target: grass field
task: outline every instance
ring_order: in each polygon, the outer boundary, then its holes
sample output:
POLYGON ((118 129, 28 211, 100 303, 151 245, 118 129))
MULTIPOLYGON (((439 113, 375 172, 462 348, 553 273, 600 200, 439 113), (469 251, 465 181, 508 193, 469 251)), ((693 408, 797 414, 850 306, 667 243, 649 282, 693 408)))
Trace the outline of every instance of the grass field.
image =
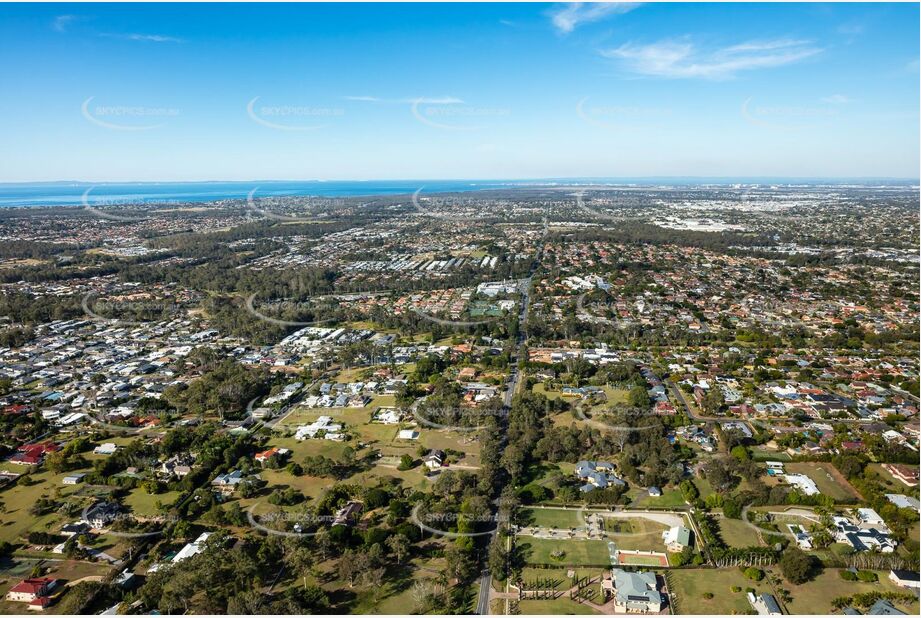
POLYGON ((176 502, 181 493, 177 491, 171 491, 153 495, 149 494, 142 488, 136 488, 129 493, 123 500, 123 504, 131 509, 131 512, 140 517, 160 515, 163 512, 157 509, 157 502, 159 502, 167 509, 176 502))
POLYGON ((610 556, 606 542, 598 540, 559 540, 541 539, 530 537, 518 537, 519 546, 523 548, 528 563, 543 564, 577 565, 602 565, 610 563, 610 556), (560 559, 555 559, 549 554, 556 550, 562 550, 566 554, 560 559))
POLYGON ((786 472, 804 474, 813 480, 822 494, 827 495, 836 500, 844 500, 859 499, 860 495, 856 491, 843 477, 832 464, 823 462, 795 462, 785 464, 786 472))
MULTIPOLYGON (((859 593, 875 591, 886 592, 896 591, 905 592, 888 580, 888 571, 878 571, 879 581, 874 583, 844 581, 838 574, 838 569, 826 569, 812 581, 797 586, 784 581, 783 587, 791 592, 792 601, 787 604, 791 613, 804 614, 817 614, 830 613, 832 609, 832 600, 837 597, 853 595, 859 593)), ((916 601, 909 606, 898 604, 902 610, 914 615, 918 615, 918 602, 916 601)))
POLYGON ((583 527, 584 523, 577 510, 547 509, 534 508, 532 509, 523 509, 522 512, 523 521, 529 522, 525 525, 532 525, 547 528, 566 529, 583 527))
POLYGON ((644 518, 635 517, 630 519, 614 518, 605 518, 605 526, 607 537, 615 543, 618 549, 640 550, 647 551, 664 551, 664 546, 661 533, 668 528, 664 524, 644 518))
POLYGON ((521 614, 542 615, 591 615, 600 613, 594 610, 590 607, 572 600, 567 595, 561 597, 553 600, 524 600, 520 602, 519 607, 521 614))
POLYGON ((792 459, 788 453, 781 451, 772 451, 772 450, 755 447, 751 449, 751 456, 754 461, 774 461, 787 462, 792 459))
POLYGON ((465 466, 477 467, 479 463, 479 445, 474 432, 443 430, 407 423, 392 425, 371 422, 371 414, 380 406, 393 406, 393 396, 378 396, 369 406, 362 408, 296 409, 276 427, 278 435, 272 437, 268 445, 289 448, 292 452, 292 461, 302 462, 304 457, 320 455, 334 458, 339 457, 346 446, 353 448, 360 442, 379 450, 385 456, 414 455, 420 446, 426 449, 455 450, 465 455, 458 464, 465 466), (324 415, 332 417, 333 421, 344 425, 347 433, 357 436, 354 440, 342 443, 319 439, 297 441, 291 436, 298 426, 310 423, 324 415), (401 440, 396 437, 400 429, 415 429, 420 434, 417 440, 401 440))
POLYGON ((657 556, 639 555, 619 554, 619 561, 621 565, 633 565, 655 567, 661 567, 668 566, 668 560, 667 556, 657 556))
POLYGON ((748 614, 752 609, 744 592, 747 587, 755 588, 758 593, 770 592, 769 586, 750 581, 735 567, 725 569, 689 569, 675 570, 668 573, 669 588, 674 614, 748 614), (741 592, 731 592, 731 586, 740 586, 741 592), (706 599, 703 595, 708 592, 713 594, 712 598, 706 599))
POLYGON ((723 517, 718 520, 721 536, 727 545, 731 547, 747 547, 761 545, 757 532, 740 520, 727 518, 723 517))
MULTIPOLYGON (((0 494, 0 499, 6 507, 0 515, 0 541, 18 542, 19 537, 33 530, 38 531, 53 530, 55 526, 62 522, 62 517, 55 512, 40 516, 34 516, 29 513, 29 508, 41 498, 55 496, 66 497, 79 491, 82 486, 68 486, 62 484, 62 479, 70 473, 53 474, 45 470, 30 476, 34 484, 26 486, 15 484, 7 486, 0 494)), ((22 466, 16 471, 21 473, 27 471, 22 466)))
MULTIPOLYGON (((524 567, 521 571, 521 579, 525 584, 539 580, 553 580, 554 584, 552 589, 563 591, 567 590, 573 585, 567 574, 570 569, 566 568, 553 569, 551 568, 544 568, 524 567)), ((606 570, 595 568, 577 568, 573 569, 577 577, 596 577, 604 574, 606 570)))
POLYGON ((677 488, 664 489, 661 496, 655 497, 650 496, 647 488, 637 487, 639 488, 632 488, 626 495, 631 499, 630 508, 665 508, 682 507, 686 505, 682 492, 677 488))

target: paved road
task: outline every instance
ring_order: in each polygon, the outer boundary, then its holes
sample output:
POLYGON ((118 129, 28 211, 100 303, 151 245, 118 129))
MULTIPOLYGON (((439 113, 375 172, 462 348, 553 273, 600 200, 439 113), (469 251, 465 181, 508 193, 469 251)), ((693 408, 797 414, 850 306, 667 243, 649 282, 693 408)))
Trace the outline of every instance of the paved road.
MULTIPOLYGON (((533 276, 539 266, 544 248, 544 242, 549 228, 545 217, 544 224, 544 233, 537 251, 535 260, 528 277, 522 280, 520 288, 522 296, 521 311, 519 315, 519 332, 515 347, 510 360, 510 373, 503 402, 506 414, 510 408, 513 398, 519 387, 521 376, 518 366, 519 360, 524 351, 527 338, 527 323, 530 307, 530 292, 533 276)), ((487 564, 482 572, 480 580, 480 587, 475 614, 489 615, 489 599, 492 586, 492 577, 487 564)), ((490 542, 495 539, 499 526, 490 538, 490 542)))

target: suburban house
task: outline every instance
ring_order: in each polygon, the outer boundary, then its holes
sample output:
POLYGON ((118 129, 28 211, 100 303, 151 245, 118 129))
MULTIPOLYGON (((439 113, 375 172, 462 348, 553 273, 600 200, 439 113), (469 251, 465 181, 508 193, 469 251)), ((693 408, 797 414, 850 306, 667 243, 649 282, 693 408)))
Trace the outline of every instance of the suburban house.
POLYGON ((874 528, 862 528, 854 524, 846 518, 837 516, 833 518, 833 534, 836 541, 850 545, 857 551, 866 551, 875 549, 882 553, 893 553, 898 543, 888 535, 888 530, 884 532, 874 528))
POLYGON ((284 448, 273 447, 265 451, 256 454, 254 460, 263 465, 274 456, 280 461, 286 457, 290 453, 290 449, 284 448))
POLYGON ((884 520, 876 511, 870 508, 857 508, 857 517, 860 523, 861 527, 874 527, 882 531, 888 532, 888 529, 884 520))
POLYGON ((667 549, 669 552, 678 553, 691 545, 691 531, 683 526, 674 526, 663 532, 662 537, 667 549))
POLYGON ((647 571, 629 572, 622 569, 613 569, 610 577, 603 577, 601 585, 604 598, 609 598, 613 596, 615 613, 657 613, 661 611, 664 605, 664 599, 658 588, 657 578, 654 572, 647 571))
POLYGON ((51 603, 48 596, 56 585, 56 580, 49 578, 29 578, 20 582, 11 588, 5 598, 10 601, 30 603, 30 609, 42 609, 51 603))
POLYGON ((116 452, 118 447, 115 443, 104 443, 95 447, 93 453, 99 455, 111 455, 116 452))
POLYGON ((903 588, 912 588, 917 590, 921 590, 921 579, 919 579, 919 573, 915 571, 901 570, 891 570, 889 574, 890 581, 903 588))
POLYGON ((363 504, 352 500, 337 512, 333 521, 332 525, 348 525, 358 518, 363 510, 363 504))
POLYGON ((194 461, 191 456, 186 456, 176 455, 164 461, 163 461, 157 472, 163 477, 168 480, 174 476, 178 478, 183 478, 191 472, 191 465, 194 461))
POLYGON ((903 464, 884 464, 883 468, 899 481, 908 486, 916 486, 919 482, 919 470, 903 464))
POLYGON ((436 449, 433 449, 423 457, 423 462, 426 467, 433 470, 440 468, 443 466, 445 455, 444 451, 436 449))
POLYGON ((803 550, 809 551, 813 549, 812 537, 805 528, 804 526, 797 524, 787 524, 787 528, 794 537, 798 547, 803 550))
POLYGON ((200 553, 205 549, 206 542, 211 535, 209 532, 204 532, 192 542, 187 544, 172 557, 169 563, 159 563, 155 564, 148 569, 148 573, 154 573, 171 563, 179 563, 200 553))
POLYGON ((11 456, 9 462, 20 465, 36 465, 41 464, 47 454, 59 450, 58 446, 52 442, 23 445, 18 448, 16 453, 11 456))
POLYGON ((230 494, 234 492, 239 484, 243 481, 244 475, 241 470, 238 469, 231 472, 219 475, 213 479, 211 484, 223 494, 230 494))
POLYGON ((894 607, 891 602, 885 599, 879 599, 866 611, 867 615, 907 615, 906 613, 894 607))
POLYGON ((583 461, 576 463, 575 475, 581 480, 586 481, 586 484, 580 487, 580 491, 584 493, 599 488, 603 489, 613 485, 618 486, 624 486, 625 482, 614 474, 615 465, 605 462, 583 461))
POLYGON ((332 422, 332 417, 323 415, 311 424, 298 427, 294 436, 296 440, 301 441, 310 438, 315 438, 322 431, 326 439, 335 440, 339 439, 341 429, 343 425, 332 422))
POLYGON ((100 529, 105 527, 117 518, 120 508, 117 503, 99 502, 85 512, 83 519, 92 529, 100 529))
POLYGON ((784 615, 776 599, 772 594, 766 593, 757 596, 749 591, 748 596, 749 602, 759 615, 784 615))
POLYGON ((819 494, 820 492, 814 481, 807 476, 802 474, 785 474, 783 479, 807 496, 811 496, 819 494))

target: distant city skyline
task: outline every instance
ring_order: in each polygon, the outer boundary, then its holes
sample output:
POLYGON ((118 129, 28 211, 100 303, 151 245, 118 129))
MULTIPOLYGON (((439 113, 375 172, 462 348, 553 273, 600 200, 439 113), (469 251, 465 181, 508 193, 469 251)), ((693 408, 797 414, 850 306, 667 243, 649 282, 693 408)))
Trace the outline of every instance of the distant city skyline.
POLYGON ((0 6, 0 47, 8 93, 0 103, 0 125, 5 147, 0 155, 0 182, 179 182, 273 180, 517 179, 521 180, 702 178, 916 179, 919 166, 919 6, 915 4, 575 4, 377 5, 84 5, 68 4, 0 6))

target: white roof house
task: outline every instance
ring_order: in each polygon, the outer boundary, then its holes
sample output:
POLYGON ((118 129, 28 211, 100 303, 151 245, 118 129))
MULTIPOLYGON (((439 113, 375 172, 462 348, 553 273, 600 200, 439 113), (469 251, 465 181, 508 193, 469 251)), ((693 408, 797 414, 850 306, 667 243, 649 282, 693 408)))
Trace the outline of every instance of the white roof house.
POLYGON ((117 445, 114 443, 104 443, 94 448, 94 454, 106 455, 110 455, 115 453, 117 449, 117 445))
POLYGON ((786 482, 793 485, 803 493, 808 496, 816 495, 820 493, 819 489, 813 480, 807 476, 802 474, 785 474, 784 478, 786 482))
POLYGON ((877 526, 885 526, 885 522, 881 516, 872 508, 857 508, 857 517, 861 524, 877 526))

